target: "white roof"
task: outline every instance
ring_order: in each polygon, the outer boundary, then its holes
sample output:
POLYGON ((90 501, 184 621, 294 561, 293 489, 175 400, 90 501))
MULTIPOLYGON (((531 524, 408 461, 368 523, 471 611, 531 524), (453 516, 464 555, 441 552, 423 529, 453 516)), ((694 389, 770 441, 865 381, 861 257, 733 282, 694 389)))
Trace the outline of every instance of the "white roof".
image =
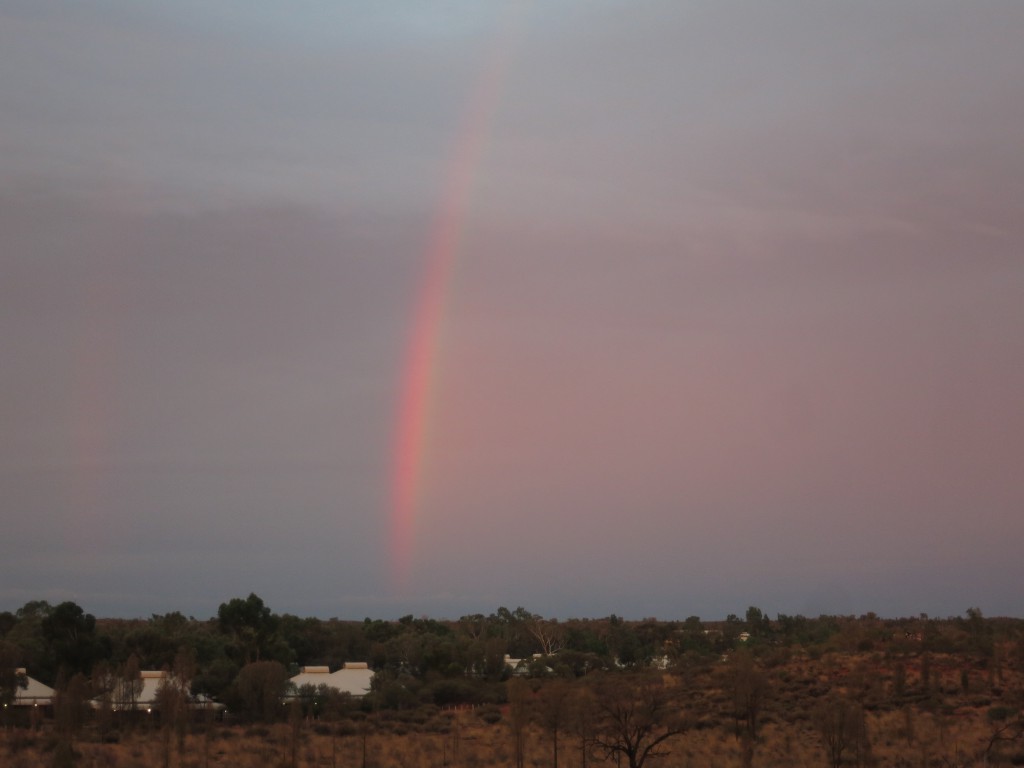
POLYGON ((30 677, 25 674, 25 669, 17 669, 18 674, 24 675, 27 682, 27 688, 16 688, 14 703, 15 706, 50 705, 55 693, 54 689, 30 677))
POLYGON ((152 707, 156 700, 158 689, 168 675, 166 671, 144 670, 139 673, 143 683, 143 686, 137 700, 137 708, 147 708, 152 707))
POLYGON ((344 668, 331 673, 328 667, 316 666, 302 667, 299 674, 290 679, 290 683, 295 686, 296 690, 306 685, 317 686, 326 685, 340 692, 348 693, 353 696, 360 697, 369 692, 372 678, 374 673, 365 662, 347 662, 344 668))
MULTIPOLYGON (((148 710, 155 707, 158 690, 169 674, 163 670, 142 670, 140 674, 143 686, 136 703, 136 710, 148 710)), ((193 708, 202 708, 223 709, 224 705, 216 702, 203 695, 189 696, 189 706, 193 708)))

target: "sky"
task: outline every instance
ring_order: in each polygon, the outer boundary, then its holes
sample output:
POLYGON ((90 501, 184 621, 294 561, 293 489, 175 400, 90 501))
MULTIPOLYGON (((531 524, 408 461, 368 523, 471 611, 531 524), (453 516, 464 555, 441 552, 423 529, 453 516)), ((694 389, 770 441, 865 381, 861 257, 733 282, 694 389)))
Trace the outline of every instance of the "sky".
POLYGON ((276 612, 336 618, 454 617, 520 606, 549 617, 723 618, 730 613, 929 615, 1024 615, 1024 78, 1024 3, 1005 1, 516 0, 360 1, 178 0, 0 0, 0 611, 34 600, 73 600, 96 616, 215 615, 219 603, 255 592, 276 612))

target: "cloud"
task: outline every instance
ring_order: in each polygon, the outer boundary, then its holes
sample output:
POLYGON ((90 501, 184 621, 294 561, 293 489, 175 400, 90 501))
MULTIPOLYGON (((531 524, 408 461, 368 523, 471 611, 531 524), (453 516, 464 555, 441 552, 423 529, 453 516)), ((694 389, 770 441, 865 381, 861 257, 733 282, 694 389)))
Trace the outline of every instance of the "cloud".
POLYGON ((0 483, 15 512, 0 557, 21 573, 5 594, 66 594, 70 583, 110 613, 163 611, 118 584, 142 557, 152 564, 153 599, 193 613, 254 589, 276 606, 327 614, 491 610, 490 601, 563 615, 601 612, 721 616, 763 599, 765 609, 956 613, 973 603, 992 613, 1012 611, 1020 505, 1022 292, 1019 141, 1024 101, 1018 68, 1022 10, 994 3, 984 15, 949 4, 564 3, 513 6, 313 3, 286 18, 273 5, 107 4, 103 8, 7 3, 0 28, 0 101, 0 305, 2 377, 0 483), (389 461, 400 364, 430 227, 489 53, 504 39, 509 63, 484 133, 440 341, 419 521, 416 588, 389 594, 383 569, 389 461), (186 562, 188 585, 217 584, 226 594, 187 606, 174 587, 186 562), (309 584, 345 585, 317 604, 309 584))

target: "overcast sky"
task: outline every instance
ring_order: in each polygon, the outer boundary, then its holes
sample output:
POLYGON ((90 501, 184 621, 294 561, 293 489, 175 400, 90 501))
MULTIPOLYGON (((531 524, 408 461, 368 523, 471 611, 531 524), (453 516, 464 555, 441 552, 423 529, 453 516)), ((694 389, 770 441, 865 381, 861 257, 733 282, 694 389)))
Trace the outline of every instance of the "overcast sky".
POLYGON ((97 616, 213 615, 221 602, 256 591, 274 611, 339 618, 460 615, 522 605, 545 616, 720 617, 757 605, 767 613, 831 613, 1024 615, 1024 62, 1022 2, 566 0, 500 1, 0 0, 0 611, 33 599, 74 600, 97 616), (392 485, 407 353, 435 229, 447 218, 456 235, 436 333, 407 580, 394 579, 392 485))

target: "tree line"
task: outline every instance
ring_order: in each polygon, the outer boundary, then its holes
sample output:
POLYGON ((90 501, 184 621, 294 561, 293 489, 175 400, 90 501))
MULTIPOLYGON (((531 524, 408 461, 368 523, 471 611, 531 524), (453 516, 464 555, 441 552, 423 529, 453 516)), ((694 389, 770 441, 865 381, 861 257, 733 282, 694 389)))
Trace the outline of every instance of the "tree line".
MULTIPOLYGON (((796 647, 813 654, 834 650, 862 651, 905 647, 913 651, 966 652, 996 666, 1002 661, 994 651, 1000 639, 1024 637, 1024 622, 1016 619, 987 619, 974 607, 964 617, 936 620, 923 616, 886 620, 875 616, 767 616, 756 606, 722 621, 703 621, 695 615, 681 621, 627 621, 613 614, 605 618, 560 620, 545 618, 520 607, 444 620, 408 615, 394 621, 305 618, 273 612, 256 593, 222 602, 215 617, 203 621, 177 612, 131 620, 98 619, 73 602, 30 601, 14 612, 0 612, 0 669, 26 668, 33 677, 58 688, 79 674, 116 703, 127 703, 139 669, 178 670, 194 695, 203 694, 241 711, 257 715, 255 669, 287 680, 301 666, 321 665, 336 669, 348 661, 367 661, 375 672, 373 689, 361 706, 398 710, 427 702, 438 705, 500 703, 507 701, 506 681, 514 672, 505 661, 509 657, 523 660, 518 676, 575 679, 599 670, 678 668, 722 656, 740 645, 759 655, 779 654, 796 647)), ((0 677, 0 695, 10 698, 17 682, 0 677)))

